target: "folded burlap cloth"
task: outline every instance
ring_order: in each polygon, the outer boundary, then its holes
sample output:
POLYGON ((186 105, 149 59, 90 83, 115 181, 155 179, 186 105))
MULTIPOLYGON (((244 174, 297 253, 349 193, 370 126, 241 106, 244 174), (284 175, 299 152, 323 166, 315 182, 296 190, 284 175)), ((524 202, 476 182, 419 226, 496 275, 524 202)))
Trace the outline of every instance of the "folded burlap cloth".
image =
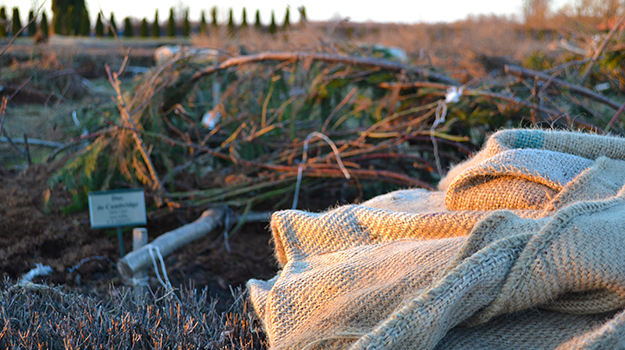
POLYGON ((404 190, 377 197, 360 205, 346 205, 321 213, 290 210, 274 213, 271 223, 277 257, 283 269, 270 281, 250 280, 247 285, 254 308, 263 324, 272 349, 608 349, 625 348, 625 139, 571 132, 528 130, 505 130, 491 136, 482 150, 470 159, 454 167, 439 185, 439 191, 404 190))

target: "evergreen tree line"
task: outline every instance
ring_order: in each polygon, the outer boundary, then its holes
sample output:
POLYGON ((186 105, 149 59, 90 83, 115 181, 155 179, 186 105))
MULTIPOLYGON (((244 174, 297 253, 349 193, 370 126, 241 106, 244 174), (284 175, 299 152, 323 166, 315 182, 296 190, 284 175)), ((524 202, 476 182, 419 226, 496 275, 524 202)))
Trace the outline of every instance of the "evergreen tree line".
MULTIPOLYGON (((35 15, 34 10, 30 10, 28 16, 28 26, 24 34, 33 37, 39 31, 46 39, 50 33, 72 36, 88 36, 92 35, 92 29, 89 14, 84 0, 52 0, 53 21, 50 29, 46 13, 43 10, 40 21, 33 20, 35 15)), ((158 9, 151 24, 146 17, 137 24, 129 17, 124 18, 122 32, 118 30, 114 13, 111 13, 107 24, 100 13, 98 14, 93 33, 96 37, 113 37, 114 33, 128 37, 140 36, 138 37, 183 36, 188 37, 192 32, 188 8, 185 12, 181 23, 176 22, 174 8, 170 8, 169 15, 164 32, 160 25, 158 9)), ((22 25, 18 8, 14 6, 11 20, 8 19, 5 7, 0 8, 0 38, 14 35, 21 29, 22 25)), ((291 25, 289 8, 287 7, 284 19, 281 26, 277 24, 274 11, 272 9, 270 24, 266 27, 261 24, 260 10, 256 10, 253 28, 258 31, 276 34, 279 29, 286 31, 291 25)), ((220 25, 217 19, 217 8, 213 7, 210 12, 211 20, 210 27, 206 19, 205 11, 202 11, 198 30, 199 35, 210 35, 211 31, 217 30, 220 25)), ((235 24, 233 17, 233 9, 229 10, 228 20, 226 24, 229 33, 233 34, 239 30, 245 30, 249 28, 246 8, 243 8, 242 17, 240 24, 235 24)), ((300 22, 306 21, 306 12, 304 6, 300 10, 300 22)))

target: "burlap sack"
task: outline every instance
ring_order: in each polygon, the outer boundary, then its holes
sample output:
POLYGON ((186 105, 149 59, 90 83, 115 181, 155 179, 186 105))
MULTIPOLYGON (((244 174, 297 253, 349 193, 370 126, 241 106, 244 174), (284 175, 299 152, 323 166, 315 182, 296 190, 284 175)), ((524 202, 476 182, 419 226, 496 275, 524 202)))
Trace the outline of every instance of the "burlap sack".
POLYGON ((529 130, 508 130, 494 134, 476 156, 452 169, 439 185, 440 191, 406 190, 380 196, 362 204, 339 207, 324 213, 285 211, 274 214, 271 224, 278 260, 283 267, 277 276, 268 281, 250 280, 248 286, 252 303, 265 328, 272 349, 562 349, 575 348, 600 349, 625 348, 625 264, 625 139, 567 132, 529 130))

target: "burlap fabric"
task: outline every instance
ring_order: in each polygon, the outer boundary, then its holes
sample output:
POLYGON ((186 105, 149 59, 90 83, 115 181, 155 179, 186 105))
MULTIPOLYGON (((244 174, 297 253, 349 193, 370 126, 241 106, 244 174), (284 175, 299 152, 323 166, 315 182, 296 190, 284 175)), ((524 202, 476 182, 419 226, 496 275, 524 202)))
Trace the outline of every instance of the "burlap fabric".
POLYGON ((506 130, 494 134, 478 154, 453 168, 439 184, 439 191, 404 190, 377 197, 360 205, 347 205, 322 213, 289 210, 273 214, 271 225, 278 260, 283 269, 270 281, 250 280, 248 284, 251 300, 274 349, 625 349, 625 252, 625 139, 569 132, 529 130, 506 130))

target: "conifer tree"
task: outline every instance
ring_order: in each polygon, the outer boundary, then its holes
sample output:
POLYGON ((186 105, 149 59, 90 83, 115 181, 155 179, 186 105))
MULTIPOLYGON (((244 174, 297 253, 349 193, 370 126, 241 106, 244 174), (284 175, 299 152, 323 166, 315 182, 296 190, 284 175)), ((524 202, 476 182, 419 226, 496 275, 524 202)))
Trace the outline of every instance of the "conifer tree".
POLYGON ((133 27, 131 21, 132 20, 128 17, 127 16, 124 20, 124 36, 128 38, 133 37, 133 27))
POLYGON ((13 8, 12 21, 12 34, 13 36, 17 35, 17 34, 22 27, 21 21, 20 18, 19 9, 16 7, 13 8))
POLYGON ((109 21, 109 25, 108 36, 110 37, 114 37, 114 34, 117 34, 117 28, 113 12, 111 12, 110 20, 109 21))
POLYGON ((185 15, 183 20, 182 31, 182 36, 187 37, 189 36, 191 31, 191 27, 189 19, 189 12, 188 8, 185 12, 185 15))
POLYGON ((170 37, 172 37, 176 36, 176 26, 174 16, 174 9, 170 7, 170 10, 168 22, 166 30, 166 35, 170 37))
POLYGON ((218 27, 217 14, 217 8, 215 5, 211 10, 212 24, 213 28, 217 28, 218 27))
POLYGON ((307 20, 306 10, 305 6, 301 6, 299 9, 300 17, 300 24, 302 24, 306 22, 307 20))
POLYGON ((46 13, 45 14, 45 10, 42 14, 42 16, 40 24, 40 29, 42 34, 44 38, 48 38, 49 34, 49 26, 46 13))
POLYGON ((205 12, 203 9, 201 12, 200 26, 199 31, 200 36, 205 36, 207 35, 208 27, 205 16, 205 12))
POLYGON ((74 35, 75 30, 74 27, 74 23, 73 19, 74 13, 74 7, 72 6, 68 6, 65 28, 65 35, 70 35, 68 36, 74 35))
POLYGON ((8 23, 6 14, 6 10, 4 6, 0 7, 0 38, 1 38, 7 37, 7 32, 6 27, 7 23, 8 23))
POLYGON ((52 21, 53 33, 65 35, 67 34, 67 10, 68 5, 67 1, 57 0, 52 0, 52 5, 51 5, 53 17, 52 21))
POLYGON ((234 9, 230 8, 229 13, 229 17, 227 26, 228 30, 228 33, 232 35, 233 33, 234 35, 235 27, 235 26, 233 18, 233 10, 234 9))
POLYGON ((146 18, 144 17, 142 21, 141 22, 140 28, 140 32, 139 36, 144 38, 149 36, 148 33, 148 23, 146 18))
POLYGON ((82 36, 87 36, 87 37, 91 35, 91 25, 89 16, 88 12, 85 8, 82 12, 80 20, 80 27, 79 32, 78 34, 82 36))
POLYGON ((152 37, 158 38, 161 34, 161 30, 159 21, 158 12, 158 8, 155 13, 155 16, 154 21, 152 25, 152 37))
POLYGON ((256 30, 261 31, 262 29, 262 24, 260 18, 260 12, 257 8, 255 15, 255 22, 254 26, 256 30))
POLYGON ((104 27, 101 16, 101 14, 99 11, 97 18, 95 26, 95 33, 96 37, 103 37, 104 35, 104 27))
POLYGON ((53 14, 52 25, 54 33, 65 35, 75 35, 80 33, 82 14, 86 10, 85 0, 52 0, 51 6, 53 14))
POLYGON ((34 19, 34 10, 30 10, 28 16, 28 22, 29 22, 28 26, 27 31, 29 37, 33 37, 35 34, 37 30, 37 24, 35 20, 34 19))
POLYGON ((275 21, 275 14, 273 10, 272 9, 271 20, 268 30, 269 34, 273 35, 277 33, 277 25, 275 21))
POLYGON ((289 29, 290 25, 290 8, 288 7, 287 6, 284 21, 282 26, 282 30, 285 31, 286 31, 289 29))
POLYGON ((242 21, 240 27, 243 29, 247 29, 248 27, 247 16, 246 9, 247 8, 243 7, 242 14, 242 21))

